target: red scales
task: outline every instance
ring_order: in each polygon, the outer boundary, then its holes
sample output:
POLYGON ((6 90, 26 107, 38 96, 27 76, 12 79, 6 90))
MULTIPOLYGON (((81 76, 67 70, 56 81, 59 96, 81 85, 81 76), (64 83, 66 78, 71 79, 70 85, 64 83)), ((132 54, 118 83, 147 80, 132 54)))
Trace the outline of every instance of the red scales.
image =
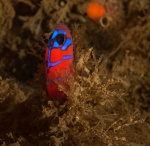
POLYGON ((55 28, 48 40, 48 46, 46 49, 45 57, 46 67, 46 74, 47 82, 46 84, 48 97, 52 99, 58 98, 59 99, 61 98, 66 99, 66 97, 65 93, 64 93, 58 89, 58 84, 54 82, 57 81, 62 81, 62 78, 66 77, 71 74, 71 68, 73 61, 73 46, 72 37, 68 28, 65 24, 58 24, 55 28))

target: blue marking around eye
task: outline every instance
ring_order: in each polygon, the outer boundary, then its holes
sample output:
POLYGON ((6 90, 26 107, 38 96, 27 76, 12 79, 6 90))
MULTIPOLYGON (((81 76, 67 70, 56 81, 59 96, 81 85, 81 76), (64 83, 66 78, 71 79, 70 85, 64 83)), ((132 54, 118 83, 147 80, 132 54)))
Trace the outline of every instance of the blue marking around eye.
POLYGON ((57 30, 58 32, 58 34, 62 34, 66 35, 66 32, 63 30, 57 30))
POLYGON ((58 41, 54 41, 53 46, 55 48, 57 48, 61 46, 56 42, 58 41))
POLYGON ((66 35, 66 32, 62 30, 54 30, 53 33, 52 38, 50 39, 54 39, 58 34, 62 34, 66 35))
MULTIPOLYGON (((59 48, 60 46, 55 40, 55 39, 58 34, 62 34, 66 35, 66 32, 62 30, 54 30, 52 34, 52 36, 50 40, 48 40, 48 55, 47 68, 49 69, 51 67, 56 66, 62 62, 62 59, 58 60, 60 61, 55 62, 51 62, 50 60, 51 54, 51 50, 54 48, 59 48)), ((72 40, 70 38, 66 38, 64 44, 61 48, 62 51, 63 49, 63 51, 67 49, 71 44, 72 46, 72 40)), ((65 60, 70 59, 74 57, 71 55, 67 55, 62 58, 65 60)))
POLYGON ((65 41, 65 42, 62 47, 61 50, 66 50, 71 44, 72 46, 72 40, 70 38, 66 38, 65 41))
POLYGON ((52 34, 51 40, 52 39, 53 39, 58 35, 58 31, 56 30, 54 30, 52 34))
POLYGON ((66 55, 64 56, 63 57, 64 60, 72 59, 74 57, 71 55, 66 55))

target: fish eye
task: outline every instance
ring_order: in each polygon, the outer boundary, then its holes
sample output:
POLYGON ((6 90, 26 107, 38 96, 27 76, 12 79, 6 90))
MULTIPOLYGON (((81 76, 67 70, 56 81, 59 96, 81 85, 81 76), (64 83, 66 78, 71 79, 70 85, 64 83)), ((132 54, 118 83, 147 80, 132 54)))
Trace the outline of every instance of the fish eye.
POLYGON ((62 45, 64 42, 64 34, 58 34, 56 37, 56 42, 60 45, 62 45))

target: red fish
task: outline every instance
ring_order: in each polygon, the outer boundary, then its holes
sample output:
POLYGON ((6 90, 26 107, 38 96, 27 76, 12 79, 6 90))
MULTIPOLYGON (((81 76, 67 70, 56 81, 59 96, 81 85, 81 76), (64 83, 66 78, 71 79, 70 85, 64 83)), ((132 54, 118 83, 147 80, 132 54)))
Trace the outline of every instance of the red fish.
POLYGON ((58 88, 58 84, 54 81, 62 82, 62 78, 66 78, 67 76, 71 75, 71 68, 73 61, 73 46, 72 37, 68 28, 66 25, 61 23, 62 24, 58 24, 55 28, 48 40, 48 46, 47 46, 45 55, 46 73, 47 82, 46 84, 48 97, 51 99, 66 99, 66 96, 64 92, 59 90, 58 88))

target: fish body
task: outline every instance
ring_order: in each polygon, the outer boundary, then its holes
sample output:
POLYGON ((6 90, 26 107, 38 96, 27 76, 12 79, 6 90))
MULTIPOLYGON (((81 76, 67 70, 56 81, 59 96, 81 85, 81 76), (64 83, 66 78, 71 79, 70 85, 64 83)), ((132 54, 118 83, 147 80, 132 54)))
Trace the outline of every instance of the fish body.
POLYGON ((67 77, 67 76, 71 75, 71 69, 73 61, 73 43, 71 34, 67 26, 66 25, 61 23, 62 24, 58 24, 54 29, 54 30, 48 40, 48 44, 46 49, 45 58, 46 74, 47 82, 46 80, 46 85, 48 97, 52 99, 61 98, 66 99, 66 96, 64 92, 59 90, 58 88, 58 84, 55 81, 59 82, 63 84, 62 79, 67 77))

